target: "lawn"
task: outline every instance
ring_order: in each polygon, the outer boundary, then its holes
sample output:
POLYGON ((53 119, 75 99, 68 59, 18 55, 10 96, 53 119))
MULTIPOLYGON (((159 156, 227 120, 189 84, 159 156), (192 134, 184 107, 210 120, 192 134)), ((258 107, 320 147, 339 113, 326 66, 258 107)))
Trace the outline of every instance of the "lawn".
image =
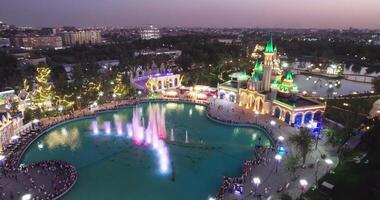
POLYGON ((378 150, 370 152, 362 160, 358 165, 352 161, 353 158, 363 152, 360 147, 349 153, 349 155, 345 157, 344 161, 340 163, 333 173, 328 174, 319 180, 319 184, 325 181, 336 186, 330 198, 318 191, 310 189, 305 196, 312 200, 326 200, 330 199, 339 200, 346 200, 369 199, 380 199, 380 180, 379 182, 380 174, 380 159, 379 155, 380 151, 378 150), (369 160, 368 164, 363 163, 368 159, 369 160))

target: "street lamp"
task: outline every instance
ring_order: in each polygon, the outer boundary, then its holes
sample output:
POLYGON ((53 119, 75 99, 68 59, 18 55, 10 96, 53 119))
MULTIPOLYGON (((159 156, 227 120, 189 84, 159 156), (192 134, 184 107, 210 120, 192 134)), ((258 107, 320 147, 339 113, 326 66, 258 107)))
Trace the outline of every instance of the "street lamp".
POLYGON ((276 164, 276 174, 278 170, 278 166, 282 158, 282 156, 278 154, 275 155, 275 160, 277 161, 276 164))
POLYGON ((26 194, 22 196, 21 200, 31 200, 32 199, 32 195, 30 194, 26 194))
POLYGON ((326 169, 326 173, 328 173, 331 165, 333 164, 333 161, 331 159, 327 158, 325 160, 326 165, 327 163, 326 169))
POLYGON ((272 120, 271 119, 270 123, 273 127, 274 126, 276 125, 276 121, 272 120))
POLYGON ((257 193, 259 185, 260 185, 261 181, 259 177, 255 177, 252 179, 252 183, 256 186, 255 189, 255 193, 257 193))
POLYGON ((300 179, 299 184, 300 182, 301 188, 301 193, 302 195, 305 191, 306 187, 308 184, 307 180, 303 179, 300 179))

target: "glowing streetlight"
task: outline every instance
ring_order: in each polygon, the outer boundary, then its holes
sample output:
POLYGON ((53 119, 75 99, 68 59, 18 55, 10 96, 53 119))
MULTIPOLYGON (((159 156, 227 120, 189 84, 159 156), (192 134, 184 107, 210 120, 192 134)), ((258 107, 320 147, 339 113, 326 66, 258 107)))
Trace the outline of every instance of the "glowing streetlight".
POLYGON ((303 179, 300 179, 299 184, 300 182, 301 188, 301 193, 303 194, 305 191, 306 187, 308 184, 307 180, 303 179))
POLYGON ((283 136, 279 136, 278 139, 279 141, 283 142, 285 138, 283 136))
POLYGON ((331 165, 332 167, 333 161, 331 159, 327 158, 325 160, 326 165, 327 164, 326 168, 326 172, 327 174, 330 170, 331 165))
POLYGON ((278 166, 281 160, 282 160, 282 156, 278 154, 275 155, 276 164, 276 168, 275 172, 277 173, 278 170, 278 166))
POLYGON ((31 200, 32 199, 32 195, 30 194, 26 194, 22 196, 21 200, 31 200))
POLYGON ((332 160, 327 158, 326 160, 325 158, 325 163, 329 165, 332 165, 333 163, 333 161, 332 160))
POLYGON ((272 120, 271 119, 270 123, 273 127, 274 126, 276 125, 276 121, 272 120))
POLYGON ((255 177, 252 179, 252 183, 256 186, 255 189, 255 193, 257 193, 259 185, 260 185, 261 181, 259 177, 255 177))

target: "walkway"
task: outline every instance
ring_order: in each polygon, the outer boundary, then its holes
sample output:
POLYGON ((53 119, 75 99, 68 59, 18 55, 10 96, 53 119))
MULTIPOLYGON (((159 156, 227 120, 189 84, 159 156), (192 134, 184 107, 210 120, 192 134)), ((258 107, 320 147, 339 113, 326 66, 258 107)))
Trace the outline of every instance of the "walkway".
MULTIPOLYGON (((308 167, 304 169, 301 168, 297 170, 296 175, 297 179, 291 180, 290 173, 286 170, 285 163, 285 158, 279 163, 277 173, 275 169, 276 169, 277 162, 274 158, 275 154, 270 152, 266 154, 268 161, 253 168, 249 176, 250 176, 244 184, 243 195, 230 194, 226 196, 226 199, 254 199, 258 197, 256 195, 255 198, 251 192, 255 190, 251 181, 253 177, 258 177, 262 180, 256 193, 266 198, 271 194, 276 193, 280 188, 284 188, 283 192, 287 193, 294 198, 300 197, 301 192, 299 182, 300 178, 308 180, 309 186, 312 186, 315 182, 315 173, 316 169, 314 167, 310 168, 308 167)), ((241 108, 235 104, 223 100, 215 99, 210 100, 210 107, 209 114, 223 121, 233 121, 241 123, 246 123, 257 124, 267 128, 275 140, 281 135, 285 138, 284 143, 285 148, 287 151, 287 155, 291 155, 295 153, 295 149, 288 141, 289 136, 293 134, 297 134, 298 130, 268 115, 255 115, 252 111, 241 108), (271 120, 277 121, 275 126, 270 125, 271 120)), ((321 155, 324 154, 328 157, 335 155, 335 150, 328 147, 325 143, 325 141, 318 141, 318 149, 309 154, 305 165, 315 164, 317 160, 320 160, 319 164, 318 175, 319 179, 324 174, 331 168, 321 159, 321 155)))

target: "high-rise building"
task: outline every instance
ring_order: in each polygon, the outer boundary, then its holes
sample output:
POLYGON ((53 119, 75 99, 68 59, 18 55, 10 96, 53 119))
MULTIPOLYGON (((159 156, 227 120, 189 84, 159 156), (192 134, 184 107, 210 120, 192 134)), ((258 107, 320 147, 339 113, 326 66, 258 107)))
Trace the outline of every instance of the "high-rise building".
POLYGON ((82 30, 80 31, 76 31, 62 32, 61 35, 63 40, 63 44, 69 46, 73 46, 79 44, 79 45, 84 44, 96 44, 101 43, 101 32, 98 30, 82 30))
POLYGON ((17 36, 15 37, 13 42, 15 47, 26 48, 61 48, 62 46, 62 38, 59 36, 37 36, 39 35, 33 36, 29 36, 23 35, 25 36, 17 36))
POLYGON ((150 26, 143 28, 140 30, 140 35, 141 39, 145 40, 156 39, 160 38, 160 29, 151 25, 150 26))

